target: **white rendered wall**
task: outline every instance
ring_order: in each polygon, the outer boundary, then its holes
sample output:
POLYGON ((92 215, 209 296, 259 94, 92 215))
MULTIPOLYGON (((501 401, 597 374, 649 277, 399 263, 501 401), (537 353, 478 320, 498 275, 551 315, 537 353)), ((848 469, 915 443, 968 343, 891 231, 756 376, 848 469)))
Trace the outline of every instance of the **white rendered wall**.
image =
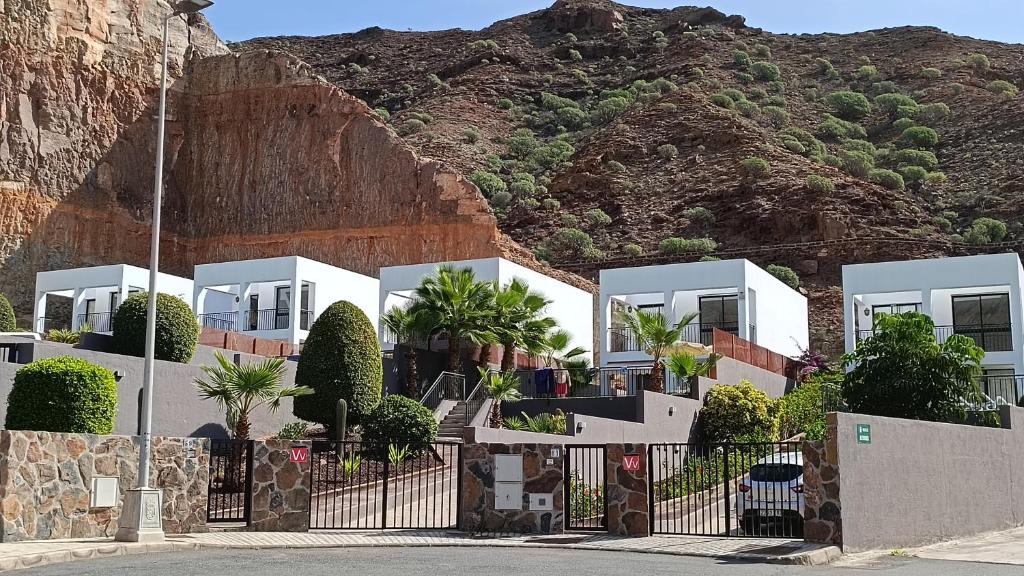
POLYGON ((759 267, 748 261, 744 261, 746 266, 747 306, 750 318, 747 324, 754 324, 755 328, 750 340, 761 346, 783 355, 795 358, 808 349, 809 341, 807 298, 759 267))

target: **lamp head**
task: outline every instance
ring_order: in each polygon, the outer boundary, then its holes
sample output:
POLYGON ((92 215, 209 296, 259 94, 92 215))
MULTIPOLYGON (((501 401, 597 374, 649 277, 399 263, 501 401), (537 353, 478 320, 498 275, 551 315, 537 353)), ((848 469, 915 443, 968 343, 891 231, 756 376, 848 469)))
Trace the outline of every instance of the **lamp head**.
POLYGON ((185 14, 196 13, 210 6, 214 3, 212 0, 181 0, 175 5, 174 12, 176 14, 185 14))

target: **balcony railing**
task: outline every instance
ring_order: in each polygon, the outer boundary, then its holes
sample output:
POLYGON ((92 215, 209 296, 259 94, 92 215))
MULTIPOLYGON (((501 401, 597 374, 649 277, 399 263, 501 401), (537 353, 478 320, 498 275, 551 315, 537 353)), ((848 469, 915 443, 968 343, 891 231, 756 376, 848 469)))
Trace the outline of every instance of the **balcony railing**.
POLYGON ((996 410, 1001 405, 1007 405, 1020 406, 1024 384, 1024 375, 988 375, 979 378, 978 383, 983 396, 981 409, 996 410))
MULTIPOLYGON (((240 313, 236 311, 207 313, 198 315, 197 318, 201 326, 229 331, 236 331, 279 330, 288 329, 290 325, 289 318, 290 314, 287 309, 266 309, 257 311, 245 310, 240 313)), ((301 310, 299 314, 300 329, 307 331, 313 322, 313 312, 309 310, 301 310)))
MULTIPOLYGON (((987 324, 985 325, 949 325, 935 326, 936 341, 943 343, 951 336, 955 334, 966 336, 974 340, 977 345, 987 352, 1013 351, 1011 324, 987 324)), ((858 341, 874 336, 875 331, 871 329, 857 331, 857 337, 858 341)))
POLYGON ((206 313, 198 315, 197 318, 201 327, 205 327, 227 331, 237 331, 238 323, 238 311, 230 311, 228 312, 222 312, 206 313))
MULTIPOLYGON (((689 324, 684 327, 681 340, 686 342, 699 343, 703 345, 711 345, 713 341, 713 332, 716 328, 734 335, 738 335, 738 322, 730 323, 715 323, 689 324)), ((643 351, 640 340, 633 330, 627 326, 609 328, 608 332, 609 352, 626 352, 643 351)))
POLYGON ((91 332, 108 332, 112 331, 112 316, 111 312, 97 312, 93 313, 77 314, 77 323, 80 329, 87 327, 91 328, 91 332))
POLYGON ((66 319, 62 318, 37 318, 35 324, 36 331, 44 334, 52 330, 65 330, 71 328, 70 322, 66 319))

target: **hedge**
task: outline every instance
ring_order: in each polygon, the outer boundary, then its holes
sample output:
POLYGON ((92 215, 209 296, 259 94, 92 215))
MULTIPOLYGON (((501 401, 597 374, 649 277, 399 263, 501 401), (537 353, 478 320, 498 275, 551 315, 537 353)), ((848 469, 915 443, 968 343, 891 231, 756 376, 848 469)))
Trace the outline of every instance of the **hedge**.
POLYGON ((372 443, 385 454, 388 445, 394 444, 400 447, 409 446, 410 453, 414 455, 419 453, 435 440, 438 426, 431 411, 419 402, 400 395, 390 395, 382 400, 362 422, 363 431, 362 438, 364 442, 372 443))
MULTIPOLYGON (((158 293, 157 300, 155 358, 159 360, 186 363, 192 359, 199 339, 200 327, 189 305, 179 298, 168 294, 158 293)), ((114 349, 122 354, 141 357, 145 355, 146 325, 148 302, 148 292, 139 292, 128 297, 117 309, 112 318, 112 332, 114 349)))
POLYGON ((0 294, 0 332, 12 332, 17 330, 15 314, 12 306, 7 298, 2 294, 0 294))
POLYGON ((109 434, 113 432, 118 406, 118 393, 114 374, 109 370, 78 358, 64 356, 43 359, 30 363, 16 372, 13 385, 8 398, 5 428, 11 430, 27 430, 76 433, 109 434))
POLYGON ((705 404, 701 409, 699 417, 704 438, 710 442, 723 442, 746 436, 765 436, 774 441, 778 434, 778 421, 776 403, 768 397, 766 393, 757 389, 748 381, 744 380, 737 385, 729 385, 719 384, 712 387, 706 395, 705 404))
POLYGON ((365 313, 351 302, 339 301, 327 308, 314 322, 305 341, 296 371, 295 385, 311 387, 315 394, 294 398, 293 413, 297 418, 323 425, 332 435, 335 427, 337 401, 344 398, 348 405, 348 423, 359 424, 380 402, 383 375, 381 350, 376 331, 365 313))

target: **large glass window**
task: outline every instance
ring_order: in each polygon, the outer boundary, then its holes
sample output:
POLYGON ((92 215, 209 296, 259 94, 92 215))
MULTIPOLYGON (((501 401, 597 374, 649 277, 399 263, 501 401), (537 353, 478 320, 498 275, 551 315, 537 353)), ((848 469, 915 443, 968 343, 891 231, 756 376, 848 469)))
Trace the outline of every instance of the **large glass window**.
POLYGON ((981 294, 976 295, 952 296, 953 320, 953 332, 967 336, 975 340, 977 344, 987 351, 1008 351, 1012 349, 1012 342, 1010 326, 1009 294, 981 294))
POLYGON ((276 304, 275 311, 275 329, 284 329, 288 328, 288 319, 290 308, 290 287, 284 286, 276 287, 275 300, 276 304))
POLYGON ((738 334, 738 297, 734 295, 727 295, 723 296, 705 296, 699 298, 699 305, 701 337, 701 343, 705 345, 712 345, 713 332, 715 328, 734 334, 738 334))

